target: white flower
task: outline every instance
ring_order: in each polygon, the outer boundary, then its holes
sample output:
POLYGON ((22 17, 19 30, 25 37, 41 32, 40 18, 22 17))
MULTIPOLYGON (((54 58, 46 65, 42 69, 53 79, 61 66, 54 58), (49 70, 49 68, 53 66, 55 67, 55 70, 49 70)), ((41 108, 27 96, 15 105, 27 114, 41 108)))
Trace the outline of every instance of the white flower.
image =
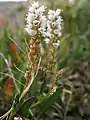
POLYGON ((46 7, 42 6, 40 8, 39 7, 37 11, 42 14, 43 13, 45 12, 45 8, 46 7))
POLYGON ((36 20, 34 20, 33 23, 34 26, 39 26, 40 25, 40 21, 36 20))
POLYGON ((40 24, 43 29, 47 28, 46 27, 46 23, 47 21, 46 16, 42 15, 40 15, 39 19, 41 23, 42 24, 40 24))
POLYGON ((37 2, 33 2, 32 7, 32 8, 36 8, 35 9, 39 7, 39 3, 37 2))
POLYGON ((76 1, 73 0, 68 0, 69 3, 72 4, 76 1))
POLYGON ((57 49, 60 44, 60 41, 58 39, 56 43, 53 43, 54 48, 56 48, 57 49))
POLYGON ((61 9, 57 9, 56 12, 56 16, 60 15, 61 11, 61 9))
POLYGON ((54 13, 53 15, 48 15, 48 19, 52 21, 54 21, 55 17, 54 13))
POLYGON ((46 38, 44 41, 48 44, 49 42, 50 44, 50 39, 46 38))
POLYGON ((61 17, 62 16, 58 16, 58 20, 57 18, 56 22, 60 24, 62 21, 63 21, 61 17), (59 23, 59 22, 60 22, 60 23, 59 23))
POLYGON ((31 7, 30 7, 28 11, 32 13, 33 12, 34 13, 35 12, 35 8, 31 7))
POLYGON ((38 33, 37 32, 36 30, 32 30, 29 28, 25 28, 25 29, 28 33, 29 34, 32 36, 34 36, 38 33))
POLYGON ((47 18, 47 34, 46 34, 48 38, 49 39, 53 42, 52 43, 54 42, 53 46, 54 44, 54 46, 58 46, 59 44, 58 38, 59 39, 61 35, 61 29, 62 17, 60 16, 61 10, 62 9, 57 9, 56 11, 53 10, 49 10, 47 18))
POLYGON ((48 15, 54 15, 55 13, 55 11, 51 10, 49 10, 48 15))
POLYGON ((22 118, 18 117, 14 117, 14 120, 22 120, 22 118))
POLYGON ((55 29, 54 32, 54 34, 58 35, 60 32, 58 29, 55 29))
POLYGON ((54 38, 54 35, 49 32, 46 33, 47 36, 50 40, 54 38))
POLYGON ((51 24, 53 28, 54 27, 56 26, 56 22, 52 22, 51 24))
POLYGON ((32 21, 36 19, 37 17, 37 15, 32 13, 28 12, 26 20, 27 24, 31 24, 30 23, 32 24, 32 21))
POLYGON ((45 36, 44 33, 45 35, 46 27, 46 17, 47 16, 43 15, 45 11, 45 7, 44 6, 40 6, 38 2, 34 2, 29 8, 28 13, 26 17, 26 22, 27 24, 25 29, 32 37, 36 35, 39 36, 37 35, 41 36, 45 36))

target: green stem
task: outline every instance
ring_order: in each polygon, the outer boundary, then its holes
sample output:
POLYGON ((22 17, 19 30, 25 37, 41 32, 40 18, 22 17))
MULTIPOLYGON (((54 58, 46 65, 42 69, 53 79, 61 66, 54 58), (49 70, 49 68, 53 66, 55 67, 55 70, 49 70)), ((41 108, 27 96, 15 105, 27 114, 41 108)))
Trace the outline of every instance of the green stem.
POLYGON ((14 107, 13 107, 10 115, 9 120, 14 120, 14 115, 15 117, 16 111, 14 107))

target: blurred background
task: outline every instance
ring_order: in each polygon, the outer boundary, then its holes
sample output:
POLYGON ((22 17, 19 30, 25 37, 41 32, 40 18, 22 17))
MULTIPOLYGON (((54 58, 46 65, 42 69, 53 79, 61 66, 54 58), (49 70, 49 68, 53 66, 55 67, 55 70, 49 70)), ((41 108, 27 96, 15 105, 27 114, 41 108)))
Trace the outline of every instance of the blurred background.
MULTIPOLYGON (((59 8, 63 10, 61 15, 63 19, 62 41, 61 45, 58 51, 57 52, 57 61, 58 69, 60 70, 64 69, 65 71, 59 79, 57 83, 58 86, 63 86, 65 90, 66 89, 72 91, 73 95, 71 102, 69 106, 66 110, 68 116, 74 116, 74 118, 72 119, 72 117, 67 119, 67 118, 64 120, 86 120, 90 120, 90 0, 37 0, 40 1, 38 2, 47 6, 51 9, 57 9, 59 8), (78 116, 80 117, 76 119, 77 115, 78 116)), ((12 104, 15 93, 14 85, 11 78, 8 74, 14 73, 13 74, 18 87, 21 91, 22 90, 25 80, 23 72, 19 71, 21 70, 25 72, 27 63, 27 58, 26 60, 25 56, 27 52, 26 41, 29 42, 30 38, 30 36, 26 33, 24 29, 25 27, 25 19, 28 8, 28 6, 32 1, 33 0, 21 1, 17 1, 9 0, 11 1, 0 0, 0 116, 7 112, 12 104), (12 71, 8 70, 7 60, 8 60, 11 70, 12 71)), ((66 98, 65 105, 68 104, 66 98)))

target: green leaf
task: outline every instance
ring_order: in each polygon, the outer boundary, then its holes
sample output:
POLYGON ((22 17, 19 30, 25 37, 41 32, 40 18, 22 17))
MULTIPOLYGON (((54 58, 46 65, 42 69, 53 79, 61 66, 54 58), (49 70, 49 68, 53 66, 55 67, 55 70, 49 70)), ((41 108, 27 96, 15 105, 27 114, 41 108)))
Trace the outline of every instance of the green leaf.
POLYGON ((40 89, 40 93, 43 94, 45 92, 46 88, 47 80, 45 78, 45 81, 44 79, 40 89))
POLYGON ((30 90, 29 94, 31 95, 29 96, 35 96, 39 94, 40 92, 41 83, 38 81, 36 80, 38 79, 35 79, 32 84, 30 90))
POLYGON ((37 120, 39 120, 40 117, 43 116, 46 111, 48 111, 49 108, 59 99, 62 92, 62 89, 60 88, 59 87, 56 91, 56 92, 49 96, 41 102, 40 107, 40 113, 37 118, 39 119, 37 120))
POLYGON ((30 107, 35 100, 36 100, 35 97, 36 96, 31 96, 33 97, 30 97, 21 104, 19 110, 18 109, 17 114, 19 114, 25 117, 29 114, 29 111, 30 107))

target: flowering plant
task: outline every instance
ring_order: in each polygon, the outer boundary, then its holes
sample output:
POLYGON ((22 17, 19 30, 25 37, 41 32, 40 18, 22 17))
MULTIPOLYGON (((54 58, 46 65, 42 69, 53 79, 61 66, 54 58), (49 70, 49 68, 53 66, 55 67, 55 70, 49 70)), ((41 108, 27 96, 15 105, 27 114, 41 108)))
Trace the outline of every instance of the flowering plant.
MULTIPOLYGON (((45 96, 41 95, 43 99, 44 98, 46 99, 49 97, 50 100, 52 95, 52 97, 54 97, 54 91, 56 91, 55 85, 56 79, 57 81, 55 73, 57 73, 58 72, 57 67, 56 68, 52 70, 52 68, 48 69, 50 65, 56 66, 56 64, 55 52, 57 49, 56 45, 57 46, 59 46, 59 43, 61 35, 61 25, 62 19, 60 15, 61 11, 60 9, 55 10, 57 11, 51 10, 50 9, 48 13, 47 16, 45 12, 46 8, 44 6, 40 6, 38 2, 32 2, 34 3, 30 5, 28 10, 28 14, 26 16, 26 25, 25 29, 28 33, 30 35, 30 39, 28 47, 28 52, 26 56, 28 64, 27 62, 27 64, 26 71, 24 76, 26 80, 25 79, 25 84, 21 92, 17 85, 15 81, 16 81, 12 73, 11 72, 12 76, 11 78, 13 78, 16 90, 17 90, 17 94, 14 99, 15 99, 11 108, 6 114, 1 117, 0 118, 3 119, 8 115, 9 115, 9 120, 18 119, 20 118, 14 117, 18 115, 17 114, 21 113, 26 116, 25 117, 29 115, 30 107, 30 106, 33 108, 33 106, 35 104, 41 99, 39 98, 38 97, 38 101, 36 101, 37 97, 34 97, 37 95, 31 96, 33 95, 29 95, 30 98, 27 97, 26 101, 25 102, 25 97, 27 96, 29 91, 32 91, 34 86, 34 82, 38 84, 39 81, 36 82, 39 72, 43 71, 42 72, 44 75, 44 70, 48 72, 48 71, 53 72, 54 76, 55 75, 52 85, 48 88, 47 86, 45 89, 47 88, 50 91, 44 93, 49 95, 45 96), (44 53, 46 53, 41 51, 44 51, 42 44, 43 41, 45 45, 47 50, 49 51, 49 56, 50 54, 51 58, 50 57, 48 63, 45 68, 43 62, 44 53), (23 111, 25 105, 27 108, 27 110, 23 111), (31 103, 31 105, 30 104, 30 100, 31 101, 35 103, 34 104, 31 103), (29 106, 26 105, 29 104, 29 106), (48 38, 48 42, 47 40, 48 38), (49 48, 50 46, 50 50, 49 48), (52 51, 54 52, 51 52, 52 51), (21 111, 23 112, 20 112, 21 111)), ((18 59, 19 61, 18 54, 15 46, 13 49, 14 44, 11 44, 10 47, 10 53, 12 53, 13 58, 16 54, 16 56, 18 59), (13 57, 13 55, 15 52, 15 54, 13 57)), ((61 89, 58 89, 56 93, 55 94, 59 93, 61 89)), ((7 88, 9 92, 13 94, 11 90, 7 88)), ((39 117, 38 115, 38 119, 42 116, 43 112, 42 113, 39 117)), ((42 82, 40 82, 40 86, 42 87, 42 82)), ((42 98, 41 103, 43 103, 44 102, 42 98)), ((6 95, 7 93, 5 88, 5 90, 4 89, 6 95)), ((55 95, 56 96, 55 101, 58 96, 55 95)), ((11 86, 11 82, 10 85, 8 86, 11 86)), ((15 44, 17 45, 16 42, 15 44)), ((16 61, 11 61, 14 62, 16 61)), ((52 102, 51 104, 53 104, 52 102)), ((8 66, 8 63, 7 64, 8 66)))
MULTIPOLYGON (((10 110, 9 111, 5 110, 6 113, 0 117, 1 120, 5 119, 14 120, 30 119, 35 120, 48 120, 52 119, 59 120, 72 119, 72 113, 72 109, 80 106, 81 102, 86 106, 86 101, 85 97, 89 94, 86 89, 88 89, 87 84, 88 82, 85 82, 85 86, 82 88, 79 82, 75 82, 77 77, 82 84, 82 77, 79 77, 79 73, 73 73, 78 70, 76 65, 80 66, 80 76, 84 72, 81 72, 84 68, 88 71, 88 64, 84 63, 84 67, 80 64, 78 65, 77 61, 85 60, 90 57, 89 52, 90 44, 87 44, 87 39, 83 37, 85 27, 82 27, 81 23, 77 23, 81 12, 76 9, 75 3, 72 4, 68 3, 69 4, 64 3, 60 8, 63 9, 51 9, 49 10, 45 7, 41 5, 37 2, 33 2, 29 7, 26 16, 26 25, 24 31, 20 34, 19 32, 19 39, 17 36, 13 35, 8 32, 4 31, 5 40, 8 39, 8 44, 0 48, 0 56, 2 59, 0 62, 0 68, 4 72, 0 72, 0 76, 2 74, 0 81, 4 80, 1 86, 2 93, 4 93, 4 99, 7 103, 11 101, 11 106, 9 106, 10 110), (73 12, 72 10, 72 6, 75 7, 73 12), (3 49, 8 47, 8 50, 3 49), (79 87, 83 89, 78 90, 79 87), (3 50, 5 54, 6 53, 4 57, 3 50), (77 97, 80 92, 80 94, 78 98, 77 97), (80 100, 78 105, 78 99, 80 100), (5 78, 2 76, 5 75, 5 78), (85 87, 85 91, 84 92, 84 87, 85 87)), ((86 117, 80 111, 79 118, 86 117)), ((85 35, 86 36, 90 33, 86 32, 85 35)), ((4 38, 0 38, 2 43, 4 38)), ((89 77, 86 78, 88 81, 89 77)), ((81 3, 79 3, 80 8, 81 3)), ((89 73, 85 74, 86 76, 89 73)), ((79 107, 78 110, 81 110, 79 107)), ((82 15, 84 14, 82 11, 82 15)), ((0 104, 1 106, 1 101, 0 104)))

